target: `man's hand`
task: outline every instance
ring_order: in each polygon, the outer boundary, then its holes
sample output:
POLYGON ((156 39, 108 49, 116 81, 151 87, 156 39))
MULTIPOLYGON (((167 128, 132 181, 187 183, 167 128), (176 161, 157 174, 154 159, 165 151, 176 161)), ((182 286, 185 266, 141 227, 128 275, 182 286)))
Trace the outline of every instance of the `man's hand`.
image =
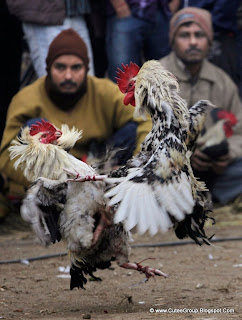
POLYGON ((225 154, 227 155, 224 155, 217 159, 212 164, 212 168, 214 172, 218 175, 220 175, 224 173, 224 171, 229 164, 230 163, 230 159, 229 154, 225 154))
POLYGON ((196 149, 191 158, 191 164, 193 168, 194 169, 198 171, 207 171, 211 168, 217 175, 221 175, 229 164, 231 160, 229 155, 228 153, 216 159, 216 162, 207 155, 198 149, 196 149))
POLYGON ((211 158, 204 153, 198 149, 196 149, 191 158, 191 164, 193 168, 194 169, 198 171, 208 171, 211 167, 212 169, 212 162, 211 158))
POLYGON ((129 7, 126 1, 127 0, 110 0, 110 1, 113 6, 118 17, 121 18, 127 17, 131 15, 131 12, 129 7))
POLYGON ((181 1, 179 0, 171 0, 168 4, 169 9, 172 14, 176 13, 176 11, 178 11, 180 4, 181 1))

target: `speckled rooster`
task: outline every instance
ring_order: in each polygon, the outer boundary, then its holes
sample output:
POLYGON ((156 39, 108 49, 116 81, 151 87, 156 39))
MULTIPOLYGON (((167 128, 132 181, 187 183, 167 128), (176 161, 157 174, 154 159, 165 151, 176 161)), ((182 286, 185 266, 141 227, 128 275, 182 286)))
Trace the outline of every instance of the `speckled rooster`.
POLYGON ((102 179, 91 166, 77 159, 67 152, 81 137, 81 133, 74 128, 70 130, 67 125, 62 125, 61 131, 47 121, 43 120, 23 129, 18 139, 13 141, 9 151, 11 159, 17 158, 15 168, 21 167, 25 177, 32 183, 22 204, 21 213, 23 219, 31 224, 33 229, 43 244, 48 245, 62 239, 66 241, 70 253, 72 265, 70 270, 71 278, 70 288, 79 287, 84 288, 87 274, 97 279, 93 273, 98 269, 105 269, 111 265, 111 261, 116 260, 120 267, 135 269, 145 274, 147 279, 151 276, 158 275, 167 276, 159 270, 129 262, 129 243, 131 239, 130 234, 121 223, 115 224, 111 212, 106 210, 107 200, 104 196, 106 183, 101 181, 78 183, 68 180, 69 173, 77 173, 86 180, 97 180, 102 179))
POLYGON ((204 125, 206 108, 213 106, 209 101, 202 100, 198 102, 188 110, 186 102, 179 95, 179 86, 176 78, 156 60, 148 61, 140 68, 132 62, 128 65, 123 65, 123 71, 119 68, 117 81, 121 92, 125 94, 124 101, 125 106, 129 104, 135 106, 135 115, 145 117, 147 112, 151 116, 153 125, 151 130, 142 144, 140 153, 128 161, 126 165, 111 173, 106 181, 111 184, 110 190, 105 195, 109 200, 109 205, 115 212, 114 223, 123 222, 126 229, 131 231, 135 226, 140 234, 148 231, 152 236, 159 231, 165 232, 173 226, 179 239, 189 236, 197 243, 209 242, 204 231, 204 225, 209 209, 209 205, 204 195, 205 185, 194 177, 190 162, 190 158, 197 137, 204 125))
MULTIPOLYGON (((140 69, 136 64, 123 65, 123 71, 119 68, 117 81, 121 92, 125 94, 124 105, 132 104, 135 108, 135 115, 145 117, 147 112, 151 116, 153 125, 151 130, 142 144, 140 153, 117 170, 112 172, 104 179, 109 186, 109 190, 104 194, 108 201, 109 210, 114 214, 114 223, 123 223, 126 230, 130 231, 135 228, 140 235, 148 231, 152 236, 160 231, 164 232, 173 227, 178 238, 190 237, 199 245, 205 242, 209 245, 209 240, 204 231, 204 225, 211 207, 204 194, 207 190, 204 183, 194 177, 190 162, 190 157, 195 146, 196 139, 204 125, 207 109, 214 106, 208 101, 202 100, 198 102, 188 110, 186 102, 179 95, 179 86, 176 78, 157 61, 147 61, 140 69)), ((83 181, 83 177, 79 177, 73 172, 74 181, 83 181)), ((139 269, 134 264, 133 269, 139 269)))

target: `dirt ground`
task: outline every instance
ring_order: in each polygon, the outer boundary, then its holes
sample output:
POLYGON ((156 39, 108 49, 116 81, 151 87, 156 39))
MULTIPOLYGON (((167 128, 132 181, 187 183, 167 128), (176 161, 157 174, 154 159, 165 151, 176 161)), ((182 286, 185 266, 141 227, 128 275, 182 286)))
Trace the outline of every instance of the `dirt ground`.
MULTIPOLYGON (((66 253, 64 243, 59 243, 46 248, 39 244, 31 230, 22 224, 19 216, 13 215, 5 223, 0 225, 0 319, 52 319, 59 320, 90 319, 111 320, 172 319, 195 319, 199 320, 234 319, 242 319, 242 240, 237 240, 213 243, 213 246, 205 246, 200 247, 194 244, 179 245, 162 247, 149 247, 133 248, 130 257, 130 261, 137 262, 150 257, 157 259, 145 261, 148 265, 157 267, 170 275, 167 279, 159 277, 140 284, 145 277, 138 272, 121 269, 114 262, 111 269, 105 270, 100 270, 95 274, 102 278, 103 282, 89 281, 85 290, 77 289, 70 291, 68 274, 65 269, 69 266, 69 259, 67 255, 33 261, 28 263, 14 263, 2 264, 4 260, 23 259, 55 253, 66 253)), ((209 235, 215 233, 215 239, 233 237, 242 237, 242 210, 234 212, 229 206, 215 211, 217 222, 215 226, 208 224, 206 229, 209 235)), ((143 243, 179 242, 172 231, 164 235, 159 235, 153 238, 146 236, 134 236, 134 244, 143 243)))

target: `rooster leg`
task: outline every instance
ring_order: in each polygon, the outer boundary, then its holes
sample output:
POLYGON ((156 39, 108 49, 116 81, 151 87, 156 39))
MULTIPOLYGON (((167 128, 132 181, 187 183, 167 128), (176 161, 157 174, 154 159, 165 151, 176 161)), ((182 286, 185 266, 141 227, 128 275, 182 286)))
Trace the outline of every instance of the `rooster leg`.
POLYGON ((68 173, 68 175, 75 177, 72 179, 68 179, 67 181, 79 182, 92 181, 101 181, 108 177, 106 176, 108 175, 94 175, 96 174, 91 175, 81 176, 75 169, 74 172, 65 168, 63 170, 68 173))
POLYGON ((82 182, 91 181, 101 181, 105 179, 106 177, 107 179, 107 175, 89 175, 85 176, 78 176, 80 177, 72 180, 67 180, 70 181, 82 182))
POLYGON ((166 277, 164 278, 168 277, 168 275, 162 272, 158 269, 152 268, 148 266, 142 266, 142 265, 138 263, 133 263, 127 262, 119 266, 123 268, 130 269, 140 271, 144 273, 147 279, 148 279, 152 276, 153 277, 156 275, 166 277))
POLYGON ((92 246, 95 246, 98 241, 99 238, 103 230, 109 225, 110 225, 111 221, 107 218, 106 211, 101 209, 100 212, 101 215, 100 220, 93 234, 92 246))

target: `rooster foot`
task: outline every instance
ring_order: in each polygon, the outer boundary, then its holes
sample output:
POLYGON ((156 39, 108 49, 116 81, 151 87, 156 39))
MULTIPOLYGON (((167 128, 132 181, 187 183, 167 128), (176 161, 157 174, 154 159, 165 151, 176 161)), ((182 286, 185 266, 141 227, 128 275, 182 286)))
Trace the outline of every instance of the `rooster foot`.
POLYGON ((108 177, 106 176, 108 175, 94 175, 96 174, 91 175, 81 176, 75 169, 74 172, 68 169, 64 168, 63 170, 68 173, 68 175, 75 177, 72 179, 68 179, 67 181, 79 182, 94 181, 101 181, 108 177))
POLYGON ((145 274, 146 278, 146 282, 150 277, 155 277, 156 275, 165 277, 166 278, 169 276, 158 269, 152 268, 148 266, 143 266, 139 263, 132 263, 128 262, 121 265, 119 266, 123 268, 136 270, 141 272, 145 274))

